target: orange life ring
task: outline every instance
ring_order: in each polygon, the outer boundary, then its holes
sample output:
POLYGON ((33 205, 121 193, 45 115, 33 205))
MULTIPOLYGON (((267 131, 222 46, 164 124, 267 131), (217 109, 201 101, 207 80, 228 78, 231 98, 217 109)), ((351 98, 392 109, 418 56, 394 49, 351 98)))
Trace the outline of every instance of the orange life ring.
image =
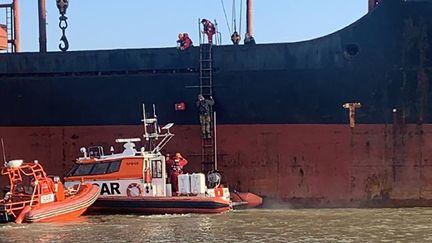
POLYGON ((151 172, 149 168, 148 167, 145 171, 145 183, 146 183, 148 184, 152 182, 152 176, 151 172))
POLYGON ((142 196, 143 194, 143 188, 142 184, 136 183, 132 183, 128 186, 127 191, 127 196, 131 197, 142 196))

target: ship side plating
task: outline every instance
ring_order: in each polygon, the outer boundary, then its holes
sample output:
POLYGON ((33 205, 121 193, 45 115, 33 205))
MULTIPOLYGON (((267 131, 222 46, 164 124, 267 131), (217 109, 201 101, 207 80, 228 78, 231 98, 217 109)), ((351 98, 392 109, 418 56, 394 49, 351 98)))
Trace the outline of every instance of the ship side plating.
MULTIPOLYGON (((429 205, 432 198, 432 172, 430 168, 432 142, 430 120, 431 41, 432 29, 432 0, 419 1, 384 1, 376 8, 355 23, 330 35, 305 42, 214 47, 214 94, 218 116, 219 162, 228 184, 243 191, 251 191, 273 199, 286 201, 299 206, 429 205), (350 128, 348 110, 341 106, 352 101, 362 104, 355 114, 355 127, 350 128)), ((136 112, 142 103, 157 104, 160 121, 178 123, 175 142, 167 149, 184 151, 198 168, 200 139, 197 112, 194 105, 198 92, 199 62, 199 46, 185 51, 179 51, 174 48, 121 50, 6 54, 0 56, 0 134, 7 142, 7 155, 23 154, 16 147, 24 147, 30 159, 39 158, 58 166, 52 172, 61 172, 70 165, 80 146, 89 145, 84 143, 98 142, 105 145, 114 138, 134 134, 139 131, 140 113, 136 112), (174 103, 186 103, 186 111, 174 111, 174 103)))

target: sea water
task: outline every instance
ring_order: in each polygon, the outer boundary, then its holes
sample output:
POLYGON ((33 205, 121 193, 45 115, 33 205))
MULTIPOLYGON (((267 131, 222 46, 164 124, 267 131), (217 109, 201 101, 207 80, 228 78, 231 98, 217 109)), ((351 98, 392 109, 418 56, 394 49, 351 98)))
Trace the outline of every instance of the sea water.
POLYGON ((16 224, 12 223, 0 225, 0 242, 7 242, 432 242, 432 208, 411 208, 407 209, 288 209, 284 210, 260 209, 231 211, 226 213, 213 215, 200 215, 196 214, 144 216, 134 215, 95 215, 85 216, 73 221, 64 223, 16 224))

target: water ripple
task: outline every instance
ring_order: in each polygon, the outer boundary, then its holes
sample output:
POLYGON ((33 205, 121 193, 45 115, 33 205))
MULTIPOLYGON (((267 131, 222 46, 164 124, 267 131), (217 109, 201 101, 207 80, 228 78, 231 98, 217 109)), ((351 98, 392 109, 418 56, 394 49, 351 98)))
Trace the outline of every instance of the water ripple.
POLYGON ((61 224, 24 224, 20 225, 12 224, 0 225, 0 242, 7 242, 151 242, 294 242, 416 242, 423 242, 432 241, 432 208, 414 208, 412 209, 340 209, 266 210, 262 209, 237 211, 215 215, 165 215, 147 216, 125 215, 86 216, 78 221, 61 224))

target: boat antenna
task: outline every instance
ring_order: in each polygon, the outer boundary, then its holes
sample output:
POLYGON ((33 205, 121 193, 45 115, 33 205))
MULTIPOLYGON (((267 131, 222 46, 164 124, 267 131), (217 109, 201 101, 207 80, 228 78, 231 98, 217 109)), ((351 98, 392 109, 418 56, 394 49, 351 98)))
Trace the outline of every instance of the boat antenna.
POLYGON ((218 167, 217 154, 217 126, 216 111, 214 111, 213 114, 214 122, 213 120, 214 124, 214 152, 215 150, 214 155, 214 169, 216 172, 218 167))
POLYGON ((234 32, 238 31, 237 30, 236 15, 236 0, 233 0, 232 11, 231 17, 232 19, 232 27, 234 32))
POLYGON ((7 164, 6 159, 5 151, 4 142, 3 138, 1 138, 2 153, 3 155, 4 164, 6 165, 7 164))
POLYGON ((239 19, 240 17, 239 22, 240 22, 239 25, 239 34, 241 37, 242 22, 243 5, 243 1, 240 1, 240 6, 239 19))
POLYGON ((147 132, 147 128, 146 117, 145 104, 143 104, 143 117, 144 133, 145 139, 148 140, 147 132))

